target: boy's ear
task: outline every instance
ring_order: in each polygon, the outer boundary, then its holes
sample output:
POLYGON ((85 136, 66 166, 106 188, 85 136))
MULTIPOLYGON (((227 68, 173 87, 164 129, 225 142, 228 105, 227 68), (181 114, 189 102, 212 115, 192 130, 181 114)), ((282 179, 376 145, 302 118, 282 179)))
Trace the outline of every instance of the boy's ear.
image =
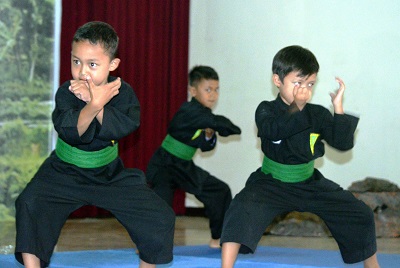
POLYGON ((282 84, 281 79, 280 81, 279 75, 275 74, 273 74, 272 79, 274 84, 279 88, 282 84))
POLYGON ((113 71, 117 69, 119 65, 120 61, 120 59, 118 58, 114 58, 111 62, 109 69, 109 71, 113 71))
POLYGON ((189 91, 191 96, 194 97, 196 96, 197 91, 196 87, 190 86, 189 87, 189 91))

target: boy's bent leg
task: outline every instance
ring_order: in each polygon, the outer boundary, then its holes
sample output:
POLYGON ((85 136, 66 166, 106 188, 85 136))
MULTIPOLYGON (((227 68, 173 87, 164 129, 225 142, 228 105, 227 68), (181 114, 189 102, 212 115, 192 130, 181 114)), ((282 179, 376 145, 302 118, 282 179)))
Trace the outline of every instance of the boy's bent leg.
POLYGON ((276 216, 290 210, 284 203, 285 194, 277 192, 272 185, 268 184, 268 180, 259 180, 254 182, 246 184, 245 188, 240 191, 235 197, 225 215, 224 224, 221 239, 222 246, 223 244, 228 242, 232 242, 241 244, 239 252, 242 253, 254 253, 258 243, 266 229, 276 216))
POLYGON ((220 243, 220 239, 214 239, 212 237, 209 243, 209 247, 212 248, 221 248, 220 243))
POLYGON ((205 180, 202 186, 201 192, 199 194, 195 194, 196 198, 204 204, 205 214, 209 219, 210 223, 211 235, 212 239, 210 243, 211 247, 219 247, 219 240, 221 236, 224 217, 226 212, 227 211, 232 200, 232 196, 231 191, 228 185, 224 182, 210 175, 205 180))
POLYGON ((39 259, 42 267, 47 266, 49 262, 63 225, 68 216, 78 205, 75 203, 69 203, 61 196, 65 195, 66 189, 43 181, 39 179, 33 179, 18 197, 15 204, 16 208, 16 240, 15 257, 20 263, 24 264, 26 258, 30 263, 34 258, 29 255, 22 256, 23 253, 31 254, 39 259))
POLYGON ((155 264, 151 264, 144 262, 146 261, 140 260, 139 268, 156 268, 156 265, 155 264))
POLYGON ((378 268, 381 266, 379 266, 376 253, 375 254, 364 261, 364 268, 378 268))
MULTIPOLYGON (((316 214, 325 222, 332 234, 338 244, 343 259, 345 263, 355 263, 365 261, 374 255, 377 251, 374 215, 372 211, 363 201, 359 200, 350 192, 337 188, 335 184, 329 180, 323 179, 316 183, 323 184, 324 189, 318 192, 309 211, 316 214), (330 188, 334 189, 332 192, 330 188)), ((374 258, 368 261, 373 262, 374 258)))
POLYGON ((222 268, 231 268, 233 267, 238 255, 241 244, 232 242, 227 242, 222 244, 222 268))
POLYGON ((175 214, 171 207, 155 193, 145 184, 127 186, 106 186, 98 189, 98 194, 102 193, 102 199, 96 202, 98 206, 102 207, 110 211, 121 223, 127 230, 131 238, 139 250, 139 257, 144 263, 151 264, 165 264, 171 262, 173 258, 172 250, 173 250, 174 229, 175 225, 175 214))
POLYGON ((175 189, 172 175, 170 175, 167 169, 160 169, 156 174, 153 179, 151 183, 151 187, 154 192, 159 196, 171 207, 173 206, 173 202, 175 189))
POLYGON ((32 254, 28 253, 22 253, 22 257, 24 265, 27 268, 39 268, 41 267, 41 263, 39 258, 32 254))

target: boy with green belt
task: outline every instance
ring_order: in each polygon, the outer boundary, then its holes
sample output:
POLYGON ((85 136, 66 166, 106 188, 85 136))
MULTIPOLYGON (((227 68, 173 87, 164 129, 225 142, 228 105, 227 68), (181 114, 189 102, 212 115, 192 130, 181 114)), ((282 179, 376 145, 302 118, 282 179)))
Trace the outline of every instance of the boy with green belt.
POLYGON ((272 80, 279 90, 276 100, 260 102, 255 117, 264 157, 263 166, 250 175, 243 190, 235 196, 226 215, 221 239, 222 247, 222 268, 232 268, 239 253, 254 253, 258 242, 268 226, 276 216, 293 211, 311 212, 319 216, 327 225, 338 244, 345 263, 354 263, 364 261, 364 267, 379 267, 376 255, 376 241, 373 211, 364 203, 356 198, 348 191, 343 190, 339 185, 325 178, 314 166, 314 160, 324 155, 324 141, 334 148, 344 151, 353 148, 354 133, 358 123, 358 118, 345 113, 343 109, 343 97, 345 86, 341 79, 335 78, 340 87, 337 92, 330 94, 334 110, 334 116, 323 106, 308 103, 311 98, 319 69, 319 64, 312 52, 299 46, 290 46, 282 49, 274 56, 272 68, 273 73, 272 80))
POLYGON ((223 218, 232 198, 229 186, 206 171, 195 165, 192 159, 198 148, 203 151, 210 151, 216 146, 217 138, 216 133, 222 136, 227 136, 241 133, 240 128, 235 125, 226 117, 213 114, 211 110, 217 102, 219 95, 219 78, 217 73, 213 68, 206 66, 196 66, 189 72, 189 89, 192 99, 182 105, 171 121, 168 127, 168 133, 161 146, 154 154, 147 167, 146 176, 149 183, 155 192, 165 200, 168 204, 172 206, 174 190, 179 188, 194 195, 200 201, 204 204, 205 214, 210 220, 211 238, 210 247, 220 247, 219 241, 222 229, 223 218))
POLYGON ((173 257, 172 253, 175 217, 172 209, 148 187, 143 172, 137 169, 126 169, 118 155, 118 140, 126 136, 138 128, 140 116, 140 108, 138 100, 131 86, 119 78, 109 76, 109 72, 117 68, 121 60, 116 57, 118 45, 118 36, 111 26, 103 22, 89 22, 78 29, 73 38, 71 56, 71 70, 73 80, 65 82, 57 91, 55 99, 56 104, 52 116, 54 127, 58 134, 58 138, 56 148, 42 165, 16 201, 16 225, 17 231, 15 255, 18 261, 28 267, 45 267, 49 265, 50 259, 62 228, 70 213, 85 205, 94 205, 110 211, 127 230, 140 253, 140 267, 153 267, 157 264, 170 263, 173 257))

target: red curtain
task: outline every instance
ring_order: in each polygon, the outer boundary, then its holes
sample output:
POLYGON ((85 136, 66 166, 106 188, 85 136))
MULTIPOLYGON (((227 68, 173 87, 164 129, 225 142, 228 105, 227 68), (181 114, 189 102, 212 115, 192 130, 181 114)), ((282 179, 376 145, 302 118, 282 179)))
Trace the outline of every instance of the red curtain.
MULTIPOLYGON (((60 83, 71 79, 70 62, 70 55, 72 38, 77 28, 87 22, 97 20, 106 22, 113 26, 120 38, 119 52, 118 56, 121 60, 120 66, 112 75, 121 77, 133 87, 141 104, 141 124, 138 130, 119 142, 120 155, 127 167, 138 168, 144 171, 151 156, 161 143, 167 132, 167 124, 179 107, 187 98, 188 47, 189 31, 189 0, 62 0, 62 10, 60 68, 60 83)), ((84 207, 74 212, 72 216, 79 217, 91 217, 108 215, 106 211, 93 207, 84 207)), ((184 204, 184 192, 177 191, 174 203, 174 209, 177 214, 183 214, 185 209, 184 204)))

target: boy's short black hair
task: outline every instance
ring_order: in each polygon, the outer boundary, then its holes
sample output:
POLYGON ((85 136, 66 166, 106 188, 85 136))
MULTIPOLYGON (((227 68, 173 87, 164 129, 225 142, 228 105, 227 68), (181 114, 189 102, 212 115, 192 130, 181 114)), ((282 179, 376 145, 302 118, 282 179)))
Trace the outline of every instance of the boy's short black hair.
POLYGON ((210 80, 215 80, 219 81, 219 78, 217 72, 212 68, 208 66, 194 66, 189 73, 189 85, 193 87, 196 87, 203 79, 210 80))
POLYGON ((319 72, 319 65, 317 60, 313 53, 309 50, 300 46, 295 45, 293 46, 289 46, 282 49, 276 54, 273 60, 272 69, 273 74, 277 74, 282 82, 284 81, 284 77, 288 74, 293 71, 299 72, 301 77, 305 77, 319 72))
POLYGON ((73 38, 73 42, 89 41, 91 44, 95 45, 99 44, 103 47, 106 52, 110 57, 110 59, 114 59, 117 55, 118 46, 119 40, 118 36, 116 32, 112 26, 104 22, 98 21, 93 21, 85 24, 80 27, 76 32, 73 38))

